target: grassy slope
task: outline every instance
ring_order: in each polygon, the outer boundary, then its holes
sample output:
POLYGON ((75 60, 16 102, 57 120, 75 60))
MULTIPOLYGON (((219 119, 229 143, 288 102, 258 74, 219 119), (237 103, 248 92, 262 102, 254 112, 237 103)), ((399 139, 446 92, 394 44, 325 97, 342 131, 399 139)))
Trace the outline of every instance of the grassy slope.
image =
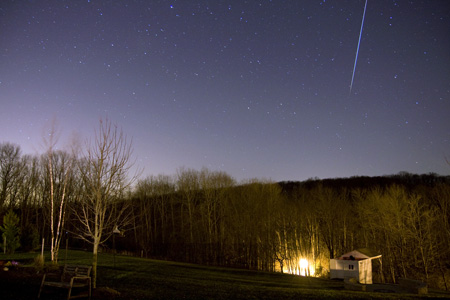
MULTIPOLYGON (((343 283, 339 281, 311 278, 275 273, 257 272, 253 271, 212 267, 163 261, 151 260, 122 256, 116 256, 114 265, 113 255, 102 253, 99 257, 99 276, 97 286, 102 287, 109 287, 119 291, 122 295, 119 299, 344 299, 413 299, 418 298, 413 295, 351 292, 343 289, 343 283)), ((69 251, 67 263, 74 264, 90 264, 91 253, 79 251, 69 251)), ((10 256, 0 255, 0 260, 23 259, 31 259, 38 254, 27 253, 10 256)), ((63 249, 60 254, 60 263, 65 264, 65 252, 63 249)), ((36 279, 29 284, 36 285, 36 279)), ((38 284, 35 290, 39 289, 38 284)), ((46 256, 46 261, 50 260, 46 256)))

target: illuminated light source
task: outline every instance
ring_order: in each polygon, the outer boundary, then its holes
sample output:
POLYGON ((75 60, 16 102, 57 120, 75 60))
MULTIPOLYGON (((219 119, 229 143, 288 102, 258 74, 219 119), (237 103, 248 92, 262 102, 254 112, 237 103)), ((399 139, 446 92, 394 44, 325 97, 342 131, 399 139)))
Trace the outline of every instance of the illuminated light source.
POLYGON ((292 260, 292 264, 288 263, 283 266, 283 272, 285 273, 303 276, 315 276, 315 269, 316 267, 315 263, 309 261, 308 259, 304 258, 300 258, 297 260, 292 260))
POLYGON ((308 260, 304 258, 300 258, 299 261, 299 275, 304 276, 314 276, 315 272, 314 264, 311 264, 308 260))
POLYGON ((299 260, 299 263, 300 269, 307 269, 309 264, 307 260, 303 258, 299 260))

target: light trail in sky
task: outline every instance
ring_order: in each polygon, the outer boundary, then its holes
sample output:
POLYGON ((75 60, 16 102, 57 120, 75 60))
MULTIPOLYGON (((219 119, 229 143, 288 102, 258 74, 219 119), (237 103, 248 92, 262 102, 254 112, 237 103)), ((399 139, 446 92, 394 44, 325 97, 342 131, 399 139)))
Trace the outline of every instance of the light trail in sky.
POLYGON ((356 67, 357 61, 360 45, 363 28, 365 16, 366 11, 367 3, 368 0, 366 0, 363 14, 362 20, 359 37, 355 58, 353 70, 351 82, 350 88, 350 92, 351 94, 353 84, 355 71, 356 67))

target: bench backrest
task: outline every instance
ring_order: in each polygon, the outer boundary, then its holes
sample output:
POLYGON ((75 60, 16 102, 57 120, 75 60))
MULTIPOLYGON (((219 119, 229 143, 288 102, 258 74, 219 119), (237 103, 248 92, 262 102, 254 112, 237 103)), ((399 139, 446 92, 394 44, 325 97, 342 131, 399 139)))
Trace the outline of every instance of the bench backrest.
POLYGON ((92 266, 74 265, 65 265, 63 270, 63 274, 62 275, 63 281, 70 280, 71 277, 78 276, 85 276, 89 277, 91 272, 92 266))

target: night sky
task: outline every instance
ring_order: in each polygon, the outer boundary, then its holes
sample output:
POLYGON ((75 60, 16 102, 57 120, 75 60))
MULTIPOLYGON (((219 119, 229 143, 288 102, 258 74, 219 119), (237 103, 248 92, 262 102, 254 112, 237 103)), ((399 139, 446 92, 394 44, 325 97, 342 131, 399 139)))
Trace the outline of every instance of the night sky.
POLYGON ((64 148, 74 132, 84 139, 92 138, 101 118, 107 117, 132 137, 137 164, 145 169, 142 176, 163 174, 174 175, 180 167, 224 171, 239 181, 256 177, 275 180, 305 180, 312 177, 324 178, 394 174, 400 172, 450 174, 450 167, 446 161, 450 155, 450 1, 408 1, 368 0, 352 91, 350 87, 364 8, 365 0, 243 1, 111 1, 0 1, 0 142, 11 142, 20 145, 24 154, 41 154, 43 129, 55 117, 62 133, 57 147, 64 148))

